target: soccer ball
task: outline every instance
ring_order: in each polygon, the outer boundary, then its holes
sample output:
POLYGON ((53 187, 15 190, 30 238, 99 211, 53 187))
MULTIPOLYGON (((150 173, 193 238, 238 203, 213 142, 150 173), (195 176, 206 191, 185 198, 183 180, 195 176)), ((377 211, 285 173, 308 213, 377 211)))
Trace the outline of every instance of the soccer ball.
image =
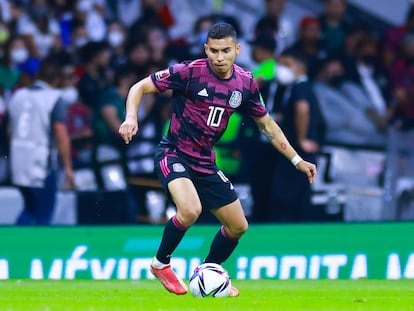
POLYGON ((213 263, 205 263, 200 265, 195 269, 193 274, 190 279, 189 288, 193 296, 197 298, 212 297, 216 298, 221 297, 225 297, 229 296, 231 289, 231 280, 227 272, 221 265, 213 263))

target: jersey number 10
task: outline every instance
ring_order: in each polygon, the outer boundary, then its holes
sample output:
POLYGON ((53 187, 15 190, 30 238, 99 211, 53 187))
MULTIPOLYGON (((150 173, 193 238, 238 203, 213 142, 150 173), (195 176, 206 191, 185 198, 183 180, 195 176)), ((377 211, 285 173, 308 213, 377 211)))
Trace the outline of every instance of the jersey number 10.
POLYGON ((219 127, 223 114, 225 110, 223 107, 209 106, 209 110, 210 110, 207 121, 207 125, 213 127, 219 127))

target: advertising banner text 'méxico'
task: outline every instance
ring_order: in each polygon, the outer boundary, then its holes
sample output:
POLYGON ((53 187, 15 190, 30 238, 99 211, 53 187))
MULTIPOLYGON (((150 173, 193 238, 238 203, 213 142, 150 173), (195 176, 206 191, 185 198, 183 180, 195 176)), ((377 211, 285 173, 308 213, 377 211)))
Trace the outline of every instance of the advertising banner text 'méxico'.
MULTIPOLYGON (((360 278, 387 279, 414 278, 414 244, 410 241, 414 228, 414 223, 375 223, 369 224, 281 225, 250 226, 249 231, 241 238, 238 248, 224 265, 234 279, 356 279, 360 278)), ((0 280, 14 279, 154 279, 149 270, 149 265, 158 247, 163 228, 162 226, 129 226, 127 227, 60 227, 38 228, 6 227, 0 228, 0 280)), ((219 227, 215 226, 196 226, 189 230, 173 256, 172 265, 181 277, 188 279, 194 268, 202 262, 208 251, 212 239, 219 227)))

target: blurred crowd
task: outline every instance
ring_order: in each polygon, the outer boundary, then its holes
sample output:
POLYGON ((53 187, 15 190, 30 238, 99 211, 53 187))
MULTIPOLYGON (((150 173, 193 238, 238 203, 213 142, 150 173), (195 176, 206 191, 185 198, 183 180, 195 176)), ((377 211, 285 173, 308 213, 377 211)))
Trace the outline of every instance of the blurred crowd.
MULTIPOLYGON (((389 160, 386 166, 391 168, 384 182, 391 194, 400 170, 414 175, 411 161, 403 167, 395 158, 405 152, 407 159, 414 155, 414 28, 414 5, 407 13, 406 22, 381 32, 363 21, 355 21, 347 13, 347 0, 323 0, 323 13, 313 16, 304 16, 297 25, 286 9, 287 0, 262 0, 264 16, 258 16, 251 34, 243 31, 239 17, 217 10, 194 12, 197 20, 180 33, 174 27, 183 16, 171 7, 172 0, 0 0, 0 157, 5 160, 9 154, 8 121, 9 102, 16 90, 33 84, 42 62, 53 61, 62 68, 61 97, 67 108, 67 126, 71 140, 71 153, 74 170, 97 166, 100 162, 120 161, 125 177, 152 175, 153 167, 151 152, 165 131, 170 111, 168 93, 145 96, 140 106, 139 117, 140 131, 132 144, 126 146, 117 133, 124 116, 124 106, 129 87, 140 79, 175 62, 205 57, 203 47, 209 27, 218 22, 230 22, 238 32, 242 50, 236 62, 253 73, 258 82, 268 109, 281 126, 292 143, 305 158, 315 161, 323 146, 329 144, 386 150, 389 160)), ((218 165, 236 182, 250 185, 254 202, 251 218, 257 221, 309 221, 310 187, 297 177, 289 162, 281 158, 260 135, 252 121, 235 114, 227 131, 216 149, 218 165)), ((6 161, 0 161, 0 184, 10 183, 6 161)), ((75 184, 83 183, 75 178, 75 184)))

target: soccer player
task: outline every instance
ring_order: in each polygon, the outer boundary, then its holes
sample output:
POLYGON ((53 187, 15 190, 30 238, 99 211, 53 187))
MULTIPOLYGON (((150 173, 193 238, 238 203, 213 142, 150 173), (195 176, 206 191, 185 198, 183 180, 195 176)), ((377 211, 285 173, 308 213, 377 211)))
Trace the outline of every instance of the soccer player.
MULTIPOLYGON (((232 184, 228 179, 216 166, 213 145, 219 140, 226 128, 229 118, 234 111, 248 115, 255 120, 260 130, 281 153, 292 161, 293 165, 308 176, 309 182, 313 182, 317 174, 315 165, 303 160, 291 146, 277 124, 271 119, 262 102, 257 84, 250 73, 234 64, 241 47, 237 42, 237 35, 231 24, 219 23, 211 27, 204 48, 207 58, 173 65, 167 69, 154 73, 133 85, 130 90, 126 102, 126 118, 120 127, 119 132, 127 145, 138 131, 137 112, 143 94, 173 89, 171 122, 167 136, 163 138, 155 151, 155 168, 159 179, 165 190, 176 205, 177 213, 166 223, 160 245, 151 265, 151 270, 167 290, 178 295, 186 294, 188 290, 184 282, 175 274, 170 265, 171 256, 190 226, 195 223, 203 209, 209 210, 222 224, 213 240, 205 262, 221 264, 231 255, 248 226, 242 207, 232 184)), ((239 296, 238 290, 233 287, 230 296, 239 296)))

